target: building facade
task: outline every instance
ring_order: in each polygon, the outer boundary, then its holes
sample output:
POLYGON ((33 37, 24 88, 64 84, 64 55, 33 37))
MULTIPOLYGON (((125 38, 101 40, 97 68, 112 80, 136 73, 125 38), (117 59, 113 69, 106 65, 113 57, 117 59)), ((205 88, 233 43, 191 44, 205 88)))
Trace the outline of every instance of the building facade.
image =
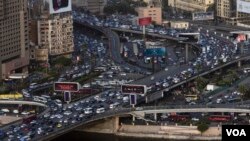
MULTIPOLYGON (((216 0, 216 17, 218 21, 225 22, 228 24, 233 25, 239 25, 243 24, 250 25, 250 14, 248 13, 238 12, 237 9, 237 0, 216 0)), ((250 5, 250 0, 249 3, 250 5)))
POLYGON ((191 12, 206 12, 209 7, 210 6, 214 4, 214 0, 168 0, 168 6, 178 9, 191 12))
POLYGON ((0 0, 0 81, 3 79, 7 79, 9 75, 17 73, 28 73, 29 57, 29 48, 28 25, 28 15, 27 0, 0 0))
POLYGON ((138 17, 141 18, 146 17, 150 17, 152 18, 152 22, 153 21, 157 22, 155 23, 161 25, 162 23, 162 8, 160 7, 149 6, 147 7, 139 7, 135 10, 138 12, 138 17))
POLYGON ((70 54, 74 51, 73 34, 73 18, 71 12, 72 11, 66 11, 58 13, 50 13, 47 7, 45 6, 41 6, 40 8, 41 3, 37 3, 33 6, 32 13, 32 18, 30 21, 30 29, 32 29, 30 33, 30 37, 31 41, 30 45, 31 47, 30 56, 31 60, 35 60, 41 62, 48 61, 49 57, 49 56, 53 57, 61 55, 65 55, 70 54))
POLYGON ((77 7, 80 7, 90 11, 92 13, 94 13, 103 14, 103 10, 106 4, 107 4, 107 0, 72 0, 72 4, 77 7))

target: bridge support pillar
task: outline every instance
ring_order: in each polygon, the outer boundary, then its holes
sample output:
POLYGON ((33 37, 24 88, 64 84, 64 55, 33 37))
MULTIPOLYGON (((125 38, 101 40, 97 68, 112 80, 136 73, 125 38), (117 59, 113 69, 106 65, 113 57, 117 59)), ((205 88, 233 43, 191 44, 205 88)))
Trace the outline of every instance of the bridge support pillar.
POLYGON ((240 52, 242 56, 244 53, 244 43, 242 41, 240 44, 240 52))
POLYGON ((185 47, 185 60, 187 64, 189 59, 188 56, 188 48, 189 46, 186 42, 185 47))
POLYGON ((157 121, 157 113, 154 113, 154 120, 157 121))
POLYGON ((133 115, 132 117, 132 121, 135 122, 135 116, 133 115))
POLYGON ((241 68, 241 64, 242 65, 240 60, 239 62, 238 60, 238 68, 241 68))

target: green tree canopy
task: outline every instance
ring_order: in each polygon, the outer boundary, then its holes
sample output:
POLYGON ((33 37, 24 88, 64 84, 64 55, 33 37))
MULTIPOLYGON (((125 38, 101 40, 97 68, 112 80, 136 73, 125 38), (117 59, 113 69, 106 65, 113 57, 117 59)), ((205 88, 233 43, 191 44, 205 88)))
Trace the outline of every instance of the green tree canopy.
POLYGON ((54 61, 54 65, 58 65, 67 66, 71 65, 71 59, 69 58, 67 58, 63 56, 62 56, 58 58, 54 61))
POLYGON ((208 130, 209 127, 208 124, 204 123, 199 123, 201 124, 198 124, 197 128, 201 133, 201 134, 208 130))

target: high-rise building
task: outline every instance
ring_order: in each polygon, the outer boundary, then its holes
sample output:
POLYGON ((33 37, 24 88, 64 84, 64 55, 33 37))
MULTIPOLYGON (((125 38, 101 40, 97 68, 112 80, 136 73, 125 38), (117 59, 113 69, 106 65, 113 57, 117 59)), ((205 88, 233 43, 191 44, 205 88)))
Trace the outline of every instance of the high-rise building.
POLYGON ((28 71, 29 59, 29 49, 28 26, 28 17, 27 0, 0 0, 0 81, 9 77, 9 75, 17 73, 27 73, 28 71))
POLYGON ((52 57, 62 55, 69 55, 73 52, 74 48, 73 37, 73 20, 71 12, 71 0, 66 0, 68 3, 63 6, 59 7, 55 7, 54 1, 46 0, 37 0, 31 7, 31 15, 32 20, 30 20, 30 28, 32 29, 30 33, 31 45, 31 60, 42 61, 40 62, 48 61, 50 55, 52 57))
POLYGON ((72 0, 72 2, 74 6, 83 8, 90 11, 92 13, 94 13, 103 14, 103 10, 105 5, 107 4, 107 0, 72 0))
POLYGON ((146 17, 150 17, 153 19, 151 20, 157 23, 155 24, 160 24, 161 26, 162 22, 162 8, 160 7, 155 7, 150 5, 146 7, 139 7, 135 10, 138 12, 138 17, 141 18, 146 17))
POLYGON ((225 22, 232 25, 246 24, 249 25, 250 23, 250 11, 248 8, 247 10, 241 9, 243 10, 237 9, 237 2, 240 6, 240 2, 243 2, 246 6, 249 5, 250 7, 250 1, 244 0, 216 0, 216 12, 217 20, 223 22, 225 22))

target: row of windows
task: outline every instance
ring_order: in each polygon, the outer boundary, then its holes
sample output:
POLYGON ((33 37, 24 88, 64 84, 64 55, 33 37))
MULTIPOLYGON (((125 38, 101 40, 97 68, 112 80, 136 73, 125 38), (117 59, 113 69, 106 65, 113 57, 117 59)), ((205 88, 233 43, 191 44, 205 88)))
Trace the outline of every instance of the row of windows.
POLYGON ((2 57, 3 56, 5 56, 10 55, 16 53, 20 51, 20 49, 16 50, 6 52, 8 51, 5 51, 1 50, 2 57))

